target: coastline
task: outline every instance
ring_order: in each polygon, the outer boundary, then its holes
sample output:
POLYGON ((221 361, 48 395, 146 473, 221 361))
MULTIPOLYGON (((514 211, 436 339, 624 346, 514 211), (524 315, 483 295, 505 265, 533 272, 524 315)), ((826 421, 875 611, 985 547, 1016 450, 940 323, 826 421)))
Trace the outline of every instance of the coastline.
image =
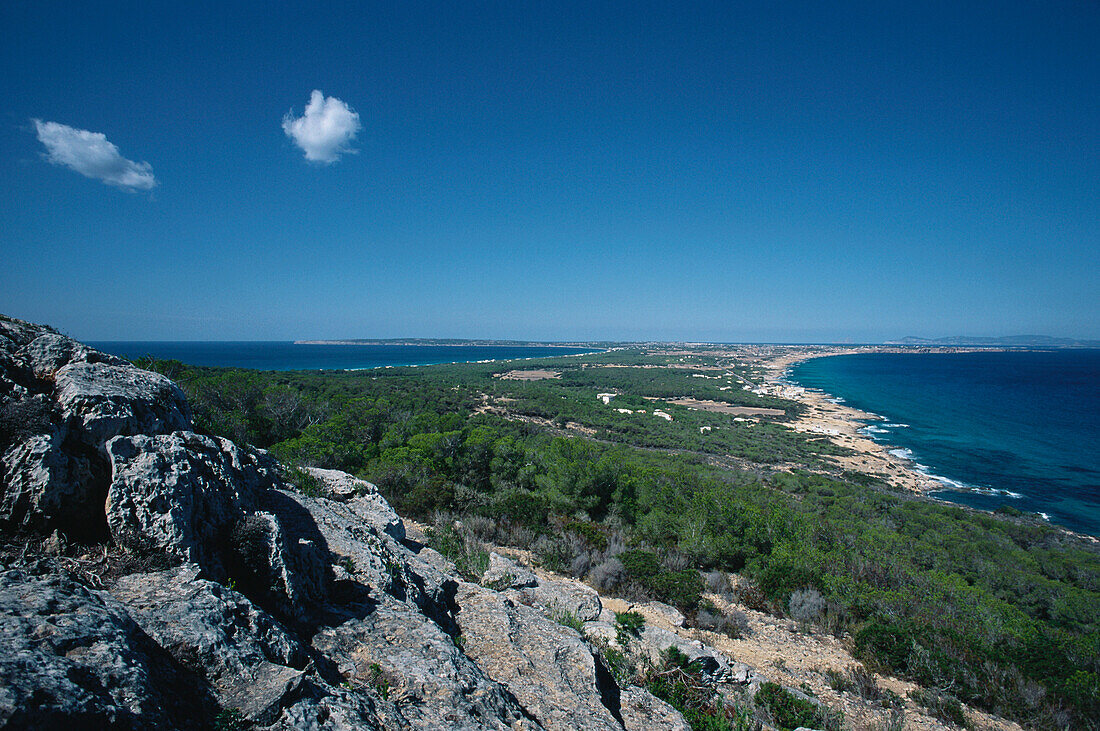
POLYGON ((767 370, 764 380, 765 386, 807 407, 807 411, 790 425, 795 431, 824 436, 836 445, 852 450, 855 454, 826 457, 839 468, 862 473, 885 480, 894 487, 910 493, 926 496, 929 492, 952 489, 950 485, 917 469, 913 460, 895 454, 889 446, 878 442, 860 432, 869 421, 884 420, 883 416, 857 409, 837 401, 834 395, 792 384, 787 377, 790 367, 798 363, 817 358, 869 353, 899 353, 932 352, 955 353, 990 349, 947 347, 900 348, 889 346, 861 346, 848 348, 830 348, 808 351, 803 349, 779 354, 759 364, 767 370))
MULTIPOLYGON (((876 353, 957 353, 1003 350, 1007 348, 981 348, 941 347, 899 348, 892 346, 825 347, 811 351, 792 346, 790 351, 763 358, 758 365, 766 370, 763 385, 807 406, 807 411, 789 426, 796 430, 824 436, 836 445, 853 450, 854 455, 825 457, 839 467, 884 479, 892 486, 908 493, 968 510, 988 514, 986 510, 932 496, 928 493, 965 489, 943 481, 952 479, 941 475, 939 479, 919 470, 913 460, 892 453, 892 448, 858 432, 870 421, 885 420, 885 416, 860 410, 836 401, 837 397, 826 392, 797 385, 787 378, 790 366, 812 359, 845 355, 876 353)), ((1092 546, 1100 545, 1100 537, 1074 530, 1042 516, 1042 524, 1092 546)))

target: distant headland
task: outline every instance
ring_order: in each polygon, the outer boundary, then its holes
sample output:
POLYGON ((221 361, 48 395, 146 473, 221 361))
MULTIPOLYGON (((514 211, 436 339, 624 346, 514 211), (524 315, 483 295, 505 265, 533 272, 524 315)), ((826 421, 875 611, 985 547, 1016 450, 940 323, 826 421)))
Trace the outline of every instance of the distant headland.
POLYGON ((408 346, 457 346, 512 347, 551 347, 574 348, 582 347, 605 348, 615 344, 609 341, 580 341, 558 342, 486 339, 424 338, 399 338, 395 339, 328 339, 294 340, 295 345, 346 345, 361 346, 365 345, 408 346))
POLYGON ((1017 335, 1000 337, 953 336, 937 338, 925 338, 909 336, 893 341, 887 341, 885 345, 951 346, 996 347, 1023 347, 1062 348, 1100 348, 1100 340, 1082 340, 1070 338, 1059 338, 1041 335, 1017 335))

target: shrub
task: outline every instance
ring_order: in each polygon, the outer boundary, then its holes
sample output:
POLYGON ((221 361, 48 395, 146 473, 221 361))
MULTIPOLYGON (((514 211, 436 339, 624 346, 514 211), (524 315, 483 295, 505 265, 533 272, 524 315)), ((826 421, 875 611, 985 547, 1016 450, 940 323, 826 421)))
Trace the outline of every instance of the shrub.
POLYGON ((45 398, 37 397, 30 399, 0 403, 0 451, 31 436, 39 434, 48 434, 52 428, 52 407, 45 398))
POLYGON ((573 613, 567 609, 557 608, 552 612, 552 619, 564 626, 572 628, 579 633, 583 634, 583 622, 573 613))
POLYGON ((319 479, 307 471, 296 465, 285 470, 282 475, 283 481, 297 491, 302 494, 308 497, 321 497, 325 495, 324 483, 319 479))
POLYGON ((825 608, 825 601, 820 592, 812 588, 794 591, 789 598, 788 606, 790 615, 793 619, 801 624, 808 624, 820 622, 824 614, 825 608))
POLYGON ((691 609, 698 605, 703 587, 703 582, 697 571, 690 569, 683 569, 674 571, 663 568, 654 552, 641 549, 633 549, 622 553, 618 557, 627 572, 628 576, 661 601, 683 608, 691 609))
POLYGON ((761 685, 754 698, 754 702, 768 713, 776 725, 783 729, 792 729, 803 726, 818 729, 839 729, 841 718, 838 714, 792 694, 776 683, 766 682, 761 685))
POLYGON ((902 626, 871 621, 859 630, 854 637, 855 654, 862 659, 894 670, 903 671, 907 670, 915 639, 914 633, 902 626))
POLYGON ((622 563, 616 558, 609 558, 591 569, 587 578, 593 587, 602 592, 610 591, 619 586, 626 576, 626 570, 622 563))
POLYGON ((955 697, 938 690, 917 688, 909 693, 909 697, 915 702, 924 707, 935 717, 941 721, 965 728, 970 728, 961 704, 955 697))
POLYGON ((734 597, 742 604, 750 609, 757 611, 767 611, 768 607, 767 599, 765 595, 755 583, 748 581, 741 581, 733 590, 734 597))
POLYGON ((714 594, 723 595, 731 591, 731 586, 728 574, 721 571, 709 571, 705 577, 705 583, 708 590, 714 594))
POLYGON ((748 619, 742 612, 732 608, 729 613, 724 613, 704 599, 700 608, 696 613, 693 620, 693 625, 698 628, 724 634, 734 639, 742 638, 748 634, 748 619))
POLYGON ((636 612, 617 612, 615 624, 617 634, 620 644, 625 646, 624 638, 626 641, 631 636, 638 637, 645 623, 644 617, 640 614, 636 612))
POLYGON ((475 540, 467 538, 460 534, 454 525, 437 526, 426 530, 426 536, 428 545, 455 563, 456 568, 466 579, 477 582, 488 568, 489 560, 489 555, 475 540))

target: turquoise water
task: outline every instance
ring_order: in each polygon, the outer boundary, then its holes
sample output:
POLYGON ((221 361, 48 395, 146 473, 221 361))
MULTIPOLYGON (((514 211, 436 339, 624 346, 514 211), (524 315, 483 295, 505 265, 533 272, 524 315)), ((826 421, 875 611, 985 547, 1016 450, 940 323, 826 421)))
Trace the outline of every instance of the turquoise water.
POLYGON ((88 343, 93 347, 105 352, 129 358, 151 355, 159 359, 175 359, 191 365, 276 370, 361 369, 383 367, 548 357, 592 352, 592 349, 545 346, 405 345, 309 345, 278 341, 212 342, 125 341, 88 343))
POLYGON ((1050 351, 961 353, 957 354, 863 354, 815 359, 793 366, 790 378, 801 385, 822 390, 852 406, 885 418, 868 422, 864 433, 913 460, 916 467, 942 481, 946 489, 932 493, 939 498, 991 511, 1002 505, 1042 514, 1050 521, 1084 533, 1100 534, 1100 350, 1058 350, 1050 351))

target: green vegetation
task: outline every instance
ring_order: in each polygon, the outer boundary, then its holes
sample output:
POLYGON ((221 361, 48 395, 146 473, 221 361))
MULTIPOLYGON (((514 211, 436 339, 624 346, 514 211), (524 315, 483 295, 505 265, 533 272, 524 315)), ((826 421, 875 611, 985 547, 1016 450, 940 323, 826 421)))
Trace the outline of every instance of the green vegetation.
MULTIPOLYGON (((706 350, 690 356, 623 351, 514 364, 474 364, 342 373, 275 373, 195 368, 168 361, 151 364, 173 376, 189 396, 198 428, 270 449, 286 464, 343 469, 375 483, 400 514, 430 521, 443 514, 430 540, 470 578, 480 577, 487 560, 478 540, 527 547, 547 566, 630 598, 657 598, 676 605, 708 626, 716 626, 699 570, 742 574, 734 595, 751 607, 790 614, 808 627, 852 634, 855 654, 868 666, 913 679, 926 687, 949 688, 956 699, 1038 727, 1096 728, 1100 712, 1100 554, 1095 547, 1022 515, 986 514, 895 493, 876 478, 831 469, 820 458, 837 447, 784 426, 798 405, 742 391, 739 379, 754 373, 706 350), (786 416, 752 422, 645 398, 675 396, 781 409, 786 416), (558 379, 519 382, 494 377, 512 368, 548 368, 562 373, 558 379), (673 416, 671 422, 652 415, 656 407, 673 416), (595 394, 616 392, 608 405, 595 394), (693 371, 691 365, 714 366, 720 370, 693 371)), ((315 489, 292 468, 290 478, 303 493, 315 489)))
POLYGON ((756 704, 766 710, 775 725, 785 731, 801 727, 829 730, 841 728, 842 717, 810 701, 796 696, 775 683, 767 682, 761 685, 754 698, 756 704))

